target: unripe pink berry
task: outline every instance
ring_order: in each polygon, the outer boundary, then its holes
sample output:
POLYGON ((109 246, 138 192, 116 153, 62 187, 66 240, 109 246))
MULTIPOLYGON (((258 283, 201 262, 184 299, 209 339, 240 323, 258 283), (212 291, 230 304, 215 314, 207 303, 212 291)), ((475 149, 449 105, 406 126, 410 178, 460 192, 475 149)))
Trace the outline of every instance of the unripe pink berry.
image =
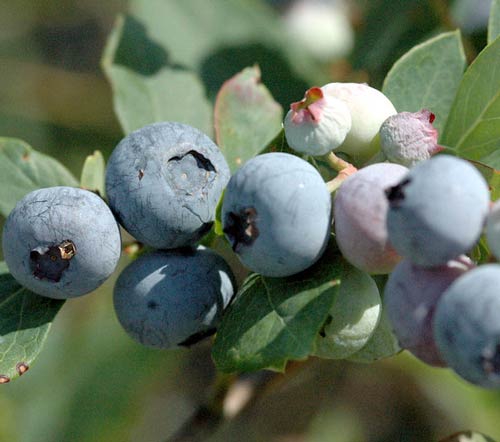
POLYGON ((437 144, 438 134, 437 129, 432 124, 435 118, 434 114, 428 110, 425 109, 415 113, 407 112, 402 112, 387 118, 382 125, 380 129, 380 143, 382 151, 389 161, 409 167, 411 167, 421 161, 429 159, 433 154, 438 152, 443 149, 437 144))
POLYGON ((284 121, 284 129, 288 145, 293 149, 299 152, 315 156, 324 155, 336 148, 344 141, 347 134, 351 128, 351 118, 349 110, 345 103, 338 99, 325 95, 320 87, 313 87, 306 91, 304 98, 298 102, 292 103, 284 121))
POLYGON ((325 85, 321 88, 326 96, 334 97, 343 101, 350 110, 352 123, 351 128, 344 141, 335 151, 347 153, 357 165, 362 164, 372 157, 377 153, 377 149, 376 145, 371 143, 373 139, 378 133, 381 125, 388 117, 397 113, 396 109, 388 98, 381 92, 365 84, 359 83, 330 83, 325 85))

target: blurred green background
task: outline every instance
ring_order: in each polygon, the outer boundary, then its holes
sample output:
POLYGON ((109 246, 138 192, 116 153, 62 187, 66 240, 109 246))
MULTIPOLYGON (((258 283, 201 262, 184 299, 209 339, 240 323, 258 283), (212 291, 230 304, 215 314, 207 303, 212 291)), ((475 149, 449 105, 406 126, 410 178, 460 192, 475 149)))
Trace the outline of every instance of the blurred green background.
MULTIPOLYGON (((26 442, 121 441, 160 442, 178 430, 210 393, 214 375, 209 341, 188 350, 162 351, 147 350, 130 340, 120 328, 112 312, 111 280, 94 294, 66 303, 56 319, 45 348, 34 365, 22 378, 0 387, 0 441, 26 442)), ((312 359, 276 379, 240 415, 221 426, 208 441, 351 442, 435 441, 461 429, 476 429, 500 441, 500 395, 467 385, 447 370, 430 368, 404 353, 396 357, 370 365, 312 359)), ((123 0, 3 0, 0 9, 0 136, 21 138, 37 149, 55 156, 78 177, 86 156, 99 148, 107 158, 123 134, 113 110, 112 91, 99 66, 103 50, 117 14, 128 9, 123 0)), ((296 69, 281 52, 269 49, 266 41, 239 41, 237 49, 205 55, 210 97, 227 78, 247 65, 260 64, 264 83, 286 110, 290 101, 300 98, 313 79, 336 81, 366 81, 379 88, 393 62, 414 45, 439 32, 462 27, 468 58, 472 59, 485 44, 485 13, 490 3, 486 1, 386 0, 331 1, 339 14, 335 26, 343 32, 332 38, 337 44, 310 44, 293 21, 289 1, 249 1, 245 3, 259 11, 265 23, 275 23, 279 32, 287 33, 288 51, 296 49, 310 56, 310 69, 296 69)), ((163 2, 177 7, 183 0, 163 2)), ((210 0, 199 0, 199 7, 206 7, 210 0)))

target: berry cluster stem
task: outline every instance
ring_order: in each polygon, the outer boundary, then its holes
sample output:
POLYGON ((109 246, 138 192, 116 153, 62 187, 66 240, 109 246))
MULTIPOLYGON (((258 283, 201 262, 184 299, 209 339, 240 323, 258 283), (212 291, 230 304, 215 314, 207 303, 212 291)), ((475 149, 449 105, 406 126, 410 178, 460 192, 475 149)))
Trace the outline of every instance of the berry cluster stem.
POLYGON ((357 168, 350 163, 342 159, 337 156, 332 152, 331 152, 325 156, 328 163, 332 168, 338 172, 338 175, 333 179, 327 182, 326 184, 329 191, 331 193, 335 192, 340 186, 345 179, 356 172, 357 168))

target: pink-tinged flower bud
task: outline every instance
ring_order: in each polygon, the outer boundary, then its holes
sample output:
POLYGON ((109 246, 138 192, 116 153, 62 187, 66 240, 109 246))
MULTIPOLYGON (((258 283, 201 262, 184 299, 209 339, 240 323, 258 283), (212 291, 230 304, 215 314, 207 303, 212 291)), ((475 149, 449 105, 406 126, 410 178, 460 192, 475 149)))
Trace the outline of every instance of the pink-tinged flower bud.
POLYGON ((387 118, 380 128, 380 142, 381 148, 384 154, 390 162, 401 164, 407 167, 411 167, 421 161, 429 159, 434 154, 444 149, 437 144, 438 134, 437 129, 432 124, 435 118, 434 114, 428 110, 424 109, 419 112, 402 112, 387 118))
POLYGON ((355 164, 361 165, 377 153, 377 149, 376 145, 371 143, 373 138, 376 136, 382 124, 388 117, 397 113, 397 112, 390 100, 381 92, 365 84, 359 83, 330 83, 325 85, 321 88, 325 95, 342 100, 348 107, 350 111, 352 123, 351 128, 344 141, 335 151, 347 153, 352 159, 355 164))
POLYGON ((288 145, 293 149, 299 152, 315 156, 324 155, 338 147, 345 139, 347 134, 351 128, 351 118, 349 110, 345 103, 338 99, 325 95, 320 87, 313 87, 306 91, 304 98, 298 102, 292 103, 284 121, 285 134, 288 145))

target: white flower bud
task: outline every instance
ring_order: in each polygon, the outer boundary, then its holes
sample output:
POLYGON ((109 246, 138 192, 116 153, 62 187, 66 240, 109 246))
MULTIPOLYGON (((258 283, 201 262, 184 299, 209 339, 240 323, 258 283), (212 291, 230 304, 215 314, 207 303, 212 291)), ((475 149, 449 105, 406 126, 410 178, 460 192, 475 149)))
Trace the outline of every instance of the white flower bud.
POLYGON ((382 125, 380 129, 380 143, 383 153, 390 162, 401 164, 407 167, 411 167, 421 161, 429 159, 433 154, 438 152, 443 149, 437 144, 438 134, 437 129, 433 127, 432 123, 436 116, 428 110, 423 109, 419 112, 402 112, 389 117, 382 125))
POLYGON ((284 127, 287 143, 293 149, 299 152, 315 156, 324 155, 336 148, 345 140, 347 134, 351 128, 351 116, 348 108, 343 101, 324 94, 321 88, 314 87, 306 91, 304 98, 300 101, 291 104, 291 108, 284 119, 284 127))
POLYGON ((376 145, 371 143, 372 139, 376 136, 382 124, 388 117, 397 113, 397 112, 390 100, 381 92, 365 84, 359 83, 330 83, 325 85, 321 88, 326 96, 334 97, 343 101, 348 107, 351 114, 352 126, 344 141, 335 151, 347 153, 355 163, 362 164, 376 154, 376 145))

